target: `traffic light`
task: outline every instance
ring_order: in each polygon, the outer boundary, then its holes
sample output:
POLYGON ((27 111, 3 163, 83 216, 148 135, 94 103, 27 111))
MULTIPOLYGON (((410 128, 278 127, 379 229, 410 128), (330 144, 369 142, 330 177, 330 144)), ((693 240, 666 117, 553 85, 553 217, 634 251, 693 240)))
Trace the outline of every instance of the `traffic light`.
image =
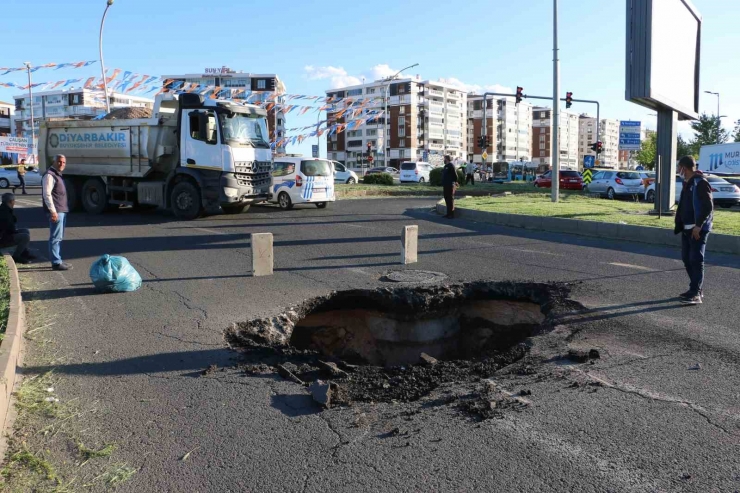
POLYGON ((487 137, 483 135, 481 135, 478 140, 478 145, 481 149, 485 149, 487 146, 487 137))
POLYGON ((491 145, 491 136, 487 135, 486 138, 486 147, 490 147, 491 145))
POLYGON ((598 143, 597 141, 597 149, 596 151, 597 155, 603 152, 603 144, 600 140, 598 143))
POLYGON ((518 104, 522 101, 523 97, 523 88, 518 86, 517 85, 516 100, 516 104, 518 104))
POLYGON ((574 94, 571 92, 567 92, 566 95, 566 107, 567 109, 571 108, 573 100, 572 95, 574 94))

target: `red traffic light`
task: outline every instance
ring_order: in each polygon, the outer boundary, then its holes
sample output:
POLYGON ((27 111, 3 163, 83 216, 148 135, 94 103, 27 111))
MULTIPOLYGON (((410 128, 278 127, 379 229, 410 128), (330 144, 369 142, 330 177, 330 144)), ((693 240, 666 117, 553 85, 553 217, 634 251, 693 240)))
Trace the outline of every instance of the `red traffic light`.
POLYGON ((523 87, 517 86, 516 99, 516 104, 518 104, 522 101, 523 97, 523 87))
POLYGON ((573 98, 572 99, 573 93, 571 92, 567 92, 566 95, 566 108, 570 108, 572 106, 573 98))

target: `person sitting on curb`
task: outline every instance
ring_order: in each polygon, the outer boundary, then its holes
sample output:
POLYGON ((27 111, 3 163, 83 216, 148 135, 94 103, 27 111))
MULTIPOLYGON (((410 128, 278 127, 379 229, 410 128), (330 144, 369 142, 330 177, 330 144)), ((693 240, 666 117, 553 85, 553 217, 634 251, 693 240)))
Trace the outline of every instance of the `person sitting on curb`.
POLYGON ((37 257, 32 255, 28 249, 28 245, 30 242, 30 231, 27 229, 16 229, 17 219, 14 213, 15 197, 14 193, 6 193, 2 195, 2 202, 0 205, 0 247, 5 248, 15 246, 16 248, 13 254, 13 259, 16 263, 23 264, 28 264, 37 257))

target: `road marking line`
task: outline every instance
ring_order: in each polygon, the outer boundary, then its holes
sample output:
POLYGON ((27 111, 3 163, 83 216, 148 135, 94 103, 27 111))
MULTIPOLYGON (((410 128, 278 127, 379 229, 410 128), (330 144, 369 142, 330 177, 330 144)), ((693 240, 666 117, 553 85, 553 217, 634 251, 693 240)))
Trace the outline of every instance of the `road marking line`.
POLYGON ((612 262, 613 263, 606 263, 609 265, 634 269, 648 271, 653 271, 654 269, 636 265, 612 262))
POLYGON ((40 207, 41 207, 41 203, 39 202, 32 202, 21 199, 18 199, 16 196, 16 203, 19 203, 31 206, 40 207))
POLYGON ((518 248, 510 247, 505 247, 505 248, 523 252, 527 253, 531 253, 547 255, 554 256, 562 257, 566 255, 561 254, 532 250, 518 248))
POLYGON ((192 227, 187 227, 190 229, 201 231, 213 234, 220 235, 224 235, 227 234, 220 231, 217 231, 204 228, 192 227))

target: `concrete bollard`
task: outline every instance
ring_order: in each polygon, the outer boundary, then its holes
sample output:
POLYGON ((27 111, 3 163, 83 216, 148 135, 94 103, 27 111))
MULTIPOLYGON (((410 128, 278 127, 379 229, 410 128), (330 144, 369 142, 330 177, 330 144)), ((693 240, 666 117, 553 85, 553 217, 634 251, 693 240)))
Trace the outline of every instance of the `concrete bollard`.
POLYGON ((406 264, 416 263, 418 260, 417 252, 418 244, 418 225, 413 225, 409 226, 404 226, 402 233, 402 242, 401 263, 405 265, 406 264))
POLYGON ((254 277, 272 275, 274 263, 273 248, 273 235, 270 233, 253 233, 251 236, 252 262, 252 273, 254 277))

